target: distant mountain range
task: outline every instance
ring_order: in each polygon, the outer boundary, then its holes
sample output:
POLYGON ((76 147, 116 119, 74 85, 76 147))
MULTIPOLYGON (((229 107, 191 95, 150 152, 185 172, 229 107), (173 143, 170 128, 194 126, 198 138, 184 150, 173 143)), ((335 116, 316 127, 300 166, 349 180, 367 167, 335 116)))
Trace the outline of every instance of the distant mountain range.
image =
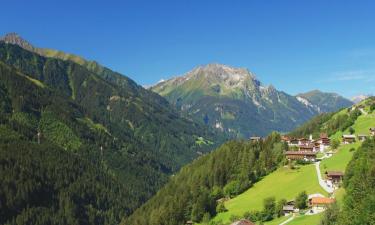
POLYGON ((351 101, 355 102, 353 103, 358 103, 371 96, 372 95, 356 95, 358 96, 353 96, 351 99, 351 101))
POLYGON ((353 104, 353 102, 335 93, 328 93, 322 92, 318 90, 314 90, 308 92, 299 94, 296 96, 299 101, 316 109, 316 111, 320 113, 323 112, 333 112, 341 108, 345 108, 353 104))
POLYGON ((317 91, 313 91, 293 96, 281 91, 276 90, 272 85, 268 86, 263 86, 253 73, 243 68, 234 68, 229 66, 218 64, 208 64, 210 65, 200 66, 182 76, 160 82, 149 89, 163 96, 185 114, 205 123, 231 136, 238 137, 247 137, 251 135, 259 135, 263 136, 274 130, 284 132, 291 130, 319 113, 335 111, 340 108, 347 107, 354 103, 336 94, 317 91))

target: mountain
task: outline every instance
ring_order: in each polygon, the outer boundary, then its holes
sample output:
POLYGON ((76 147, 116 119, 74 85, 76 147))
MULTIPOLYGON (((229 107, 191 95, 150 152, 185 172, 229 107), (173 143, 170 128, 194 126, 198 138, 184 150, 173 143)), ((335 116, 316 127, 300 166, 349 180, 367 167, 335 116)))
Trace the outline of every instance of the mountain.
POLYGON ((1 200, 1 223, 16 221, 37 221, 32 224, 117 224, 122 217, 128 215, 149 198, 167 181, 167 177, 177 171, 180 167, 212 149, 223 141, 222 137, 201 124, 180 117, 178 113, 165 99, 154 93, 143 88, 130 79, 99 65, 63 58, 63 52, 57 57, 46 57, 17 35, 11 34, 0 40, 0 152, 0 161, 9 165, 1 168, 0 196, 6 198, 5 202, 1 200))
POLYGON ((297 99, 302 102, 302 103, 314 108, 315 109, 320 113, 327 112, 332 112, 337 111, 337 110, 342 108, 346 108, 354 104, 353 103, 353 102, 335 93, 325 93, 318 90, 314 90, 309 92, 303 93, 297 95, 297 99))
POLYGON ((356 96, 353 96, 351 99, 352 102, 357 103, 358 103, 364 100, 369 97, 371 96, 369 95, 360 95, 356 96))
MULTIPOLYGON (((203 121, 207 124, 234 137, 248 137, 252 135, 264 136, 274 130, 284 132, 289 131, 316 115, 322 111, 315 105, 307 104, 296 97, 275 89, 272 85, 268 86, 263 86, 253 73, 243 68, 235 68, 219 64, 211 64, 204 66, 200 66, 180 77, 176 77, 165 81, 160 82, 149 89, 163 96, 185 114, 193 117, 198 121, 203 121)), ((342 105, 336 105, 327 111, 335 110, 342 105)))
MULTIPOLYGON (((305 161, 297 162, 291 162, 285 159, 285 152, 292 149, 283 141, 278 133, 274 132, 264 139, 257 141, 246 140, 240 141, 229 141, 210 153, 195 160, 181 169, 157 194, 125 220, 121 224, 163 224, 174 225, 183 224, 189 221, 201 224, 227 225, 242 218, 250 219, 254 222, 280 224, 291 217, 286 216, 281 219, 280 211, 287 201, 291 200, 301 193, 313 194, 320 193, 328 197, 327 192, 321 187, 316 176, 316 166, 305 161)), ((372 197, 374 188, 374 179, 364 179, 361 170, 370 178, 374 168, 375 139, 368 137, 368 142, 364 142, 363 147, 357 150, 362 142, 358 141, 352 144, 340 144, 339 148, 334 150, 334 154, 326 158, 321 159, 321 170, 345 170, 344 185, 345 190, 341 188, 333 193, 339 205, 345 204, 343 209, 346 217, 353 218, 332 224, 352 224, 351 221, 362 221, 354 224, 371 224, 366 221, 373 221, 371 214, 372 207, 367 207, 375 202, 372 197), (348 190, 348 198, 343 198, 344 191, 348 190), (371 161, 365 161, 367 156, 371 161)), ((351 130, 357 134, 369 134, 369 128, 375 126, 375 98, 359 103, 367 113, 363 113, 358 108, 350 107, 336 112, 320 114, 289 134, 291 136, 308 138, 312 134, 315 139, 319 138, 321 133, 326 133, 330 138, 332 142, 341 140, 341 134, 348 134, 351 130)), ((303 213, 297 216, 292 224, 305 225, 319 225, 319 219, 314 221, 306 221, 300 219, 312 218, 310 214, 304 218, 303 213)), ((341 212, 335 212, 336 217, 341 212)))

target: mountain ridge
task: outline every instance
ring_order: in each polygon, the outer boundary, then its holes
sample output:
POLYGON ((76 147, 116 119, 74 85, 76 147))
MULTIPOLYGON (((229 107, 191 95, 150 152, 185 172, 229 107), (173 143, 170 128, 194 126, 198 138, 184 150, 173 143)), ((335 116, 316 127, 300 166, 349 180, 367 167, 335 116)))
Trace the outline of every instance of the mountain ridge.
MULTIPOLYGON (((335 110, 342 107, 342 105, 333 104, 332 108, 322 107, 320 102, 316 103, 303 99, 302 96, 292 96, 282 91, 278 91, 273 85, 264 86, 256 77, 256 75, 245 68, 236 68, 221 64, 215 63, 198 66, 181 76, 174 77, 151 86, 149 89, 165 97, 171 104, 176 106, 182 113, 192 117, 231 136, 238 137, 248 137, 251 135, 259 135, 264 136, 274 130, 282 132, 289 131, 313 116, 323 112, 335 110), (254 126, 248 125, 250 123, 256 124, 254 126), (262 120, 262 126, 258 125, 262 120)), ((328 98, 337 98, 335 96, 328 94, 328 98)))

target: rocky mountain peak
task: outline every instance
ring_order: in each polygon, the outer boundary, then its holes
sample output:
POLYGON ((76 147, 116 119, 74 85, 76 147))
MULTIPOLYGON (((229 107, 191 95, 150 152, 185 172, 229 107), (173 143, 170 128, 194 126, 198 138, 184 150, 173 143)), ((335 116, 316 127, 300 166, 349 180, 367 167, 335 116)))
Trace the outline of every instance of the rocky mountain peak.
POLYGON ((6 36, 0 38, 0 41, 4 41, 5 43, 17 45, 27 50, 31 51, 36 52, 36 48, 27 41, 21 37, 21 36, 16 33, 12 32, 14 33, 9 33, 5 35, 6 36))

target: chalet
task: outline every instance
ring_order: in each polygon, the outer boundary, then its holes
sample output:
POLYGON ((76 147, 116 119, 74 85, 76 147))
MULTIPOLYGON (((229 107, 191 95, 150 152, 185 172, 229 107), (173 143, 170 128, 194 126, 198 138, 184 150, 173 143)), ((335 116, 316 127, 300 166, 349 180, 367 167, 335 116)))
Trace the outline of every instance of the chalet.
POLYGON ((370 131, 371 136, 375 136, 375 127, 373 127, 369 129, 370 131))
POLYGON ((309 139, 305 138, 301 138, 299 139, 298 140, 298 145, 307 145, 309 143, 309 139))
POLYGON ((321 211, 327 208, 327 206, 335 202, 335 199, 324 197, 314 197, 310 199, 309 202, 310 205, 314 211, 321 211))
POLYGON ((300 160, 311 161, 315 161, 316 159, 316 153, 311 151, 287 151, 285 154, 287 159, 290 160, 300 160))
POLYGON ((282 135, 281 140, 285 142, 290 146, 297 146, 298 144, 298 139, 291 137, 287 136, 283 136, 282 135))
POLYGON ((286 216, 294 212, 295 212, 295 210, 294 205, 284 205, 282 210, 285 216, 286 216))
POLYGON ((344 144, 348 144, 353 143, 356 141, 356 136, 354 135, 344 135, 342 136, 343 142, 344 144))
POLYGON ((328 171, 324 174, 326 174, 326 177, 329 182, 333 185, 338 184, 342 181, 344 174, 343 172, 339 171, 328 171))
POLYGON ((357 136, 359 141, 365 141, 368 137, 368 135, 362 134, 358 134, 357 136))
POLYGON ((255 225, 254 223, 249 220, 245 219, 241 219, 241 220, 236 221, 230 224, 233 225, 255 225))
POLYGON ((252 136, 254 137, 250 137, 250 141, 255 142, 259 142, 261 139, 261 137, 260 137, 252 136))
POLYGON ((300 152, 301 151, 308 151, 313 152, 314 150, 314 145, 312 144, 307 144, 303 145, 299 145, 298 147, 300 152))
POLYGON ((288 136, 283 136, 285 135, 281 136, 281 141, 288 143, 290 142, 291 138, 288 136))
POLYGON ((321 151, 321 145, 319 140, 317 140, 312 143, 314 147, 314 151, 317 152, 317 151, 321 151))
POLYGON ((193 225, 195 223, 192 221, 188 221, 184 224, 187 225, 193 225))
POLYGON ((320 145, 320 150, 323 151, 328 147, 330 146, 330 139, 326 133, 322 133, 321 132, 319 141, 320 145))

